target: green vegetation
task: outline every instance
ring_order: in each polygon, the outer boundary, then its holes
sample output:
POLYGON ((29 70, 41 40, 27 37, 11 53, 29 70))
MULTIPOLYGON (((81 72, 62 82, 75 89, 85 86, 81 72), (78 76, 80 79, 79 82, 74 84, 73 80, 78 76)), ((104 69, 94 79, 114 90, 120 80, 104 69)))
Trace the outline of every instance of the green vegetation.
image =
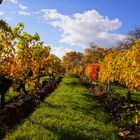
MULTIPOLYGON (((14 91, 12 87, 7 91, 7 93, 5 95, 5 100, 7 101, 20 94, 20 92, 18 92, 14 91)), ((40 84, 42 84, 42 81, 46 80, 47 82, 49 79, 49 77, 47 76, 43 76, 45 77, 41 77, 40 80, 40 84)), ((28 92, 28 90, 32 90, 33 88, 34 87, 27 88, 29 87, 26 87, 28 92)))
POLYGON ((43 76, 45 77, 41 77, 40 79, 40 83, 41 85, 43 81, 49 81, 50 79, 50 77, 48 76, 43 76))
POLYGON ((60 84, 54 93, 53 93, 42 102, 36 111, 22 124, 18 126, 17 127, 14 131, 8 134, 5 138, 5 140, 31 140, 29 139, 38 140, 115 140, 119 139, 116 133, 115 127, 109 122, 109 119, 103 108, 98 104, 94 101, 91 98, 88 94, 86 88, 82 86, 77 78, 73 78, 69 76, 65 76, 60 84))
MULTIPOLYGON (((121 96, 126 97, 128 92, 128 88, 123 87, 119 85, 111 85, 111 95, 114 96, 119 96, 117 95, 121 96)), ((138 101, 139 103, 140 99, 140 91, 136 91, 135 93, 132 93, 132 98, 130 98, 134 101, 138 101)))
POLYGON ((7 101, 20 94, 19 92, 13 91, 13 90, 12 86, 7 92, 5 96, 5 100, 7 101))

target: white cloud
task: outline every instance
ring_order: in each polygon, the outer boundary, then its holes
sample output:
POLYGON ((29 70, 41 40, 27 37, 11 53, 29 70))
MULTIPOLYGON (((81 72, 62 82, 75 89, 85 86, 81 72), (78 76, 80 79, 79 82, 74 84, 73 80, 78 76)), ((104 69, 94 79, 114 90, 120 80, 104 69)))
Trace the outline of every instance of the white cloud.
POLYGON ((102 47, 110 47, 115 44, 119 41, 125 37, 125 35, 114 33, 113 32, 121 27, 121 23, 118 18, 112 19, 112 20, 107 17, 108 16, 103 16, 95 10, 92 10, 86 11, 83 13, 77 13, 71 16, 64 15, 60 13, 55 9, 42 9, 41 11, 43 15, 42 14, 42 19, 53 26, 59 28, 61 33, 61 38, 60 42, 62 43, 66 43, 66 44, 79 46, 83 48, 88 46, 89 43, 93 42, 102 47))
POLYGON ((51 53, 55 55, 61 59, 62 59, 63 56, 68 52, 73 51, 71 49, 62 47, 51 47, 51 53))
POLYGON ((2 11, 0 11, 0 16, 3 16, 4 14, 4 12, 2 11))
POLYGON ((18 4, 18 0, 8 0, 11 2, 15 4, 18 4))
POLYGON ((23 11, 19 11, 19 15, 26 16, 30 16, 30 12, 23 11))
POLYGON ((19 4, 19 8, 22 10, 27 10, 29 8, 25 5, 21 4, 19 4))

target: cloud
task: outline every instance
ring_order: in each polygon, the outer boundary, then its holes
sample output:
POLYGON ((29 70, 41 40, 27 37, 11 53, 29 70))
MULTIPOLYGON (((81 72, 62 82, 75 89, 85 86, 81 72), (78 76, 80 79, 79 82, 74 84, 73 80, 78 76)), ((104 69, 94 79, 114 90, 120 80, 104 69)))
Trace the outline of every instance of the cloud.
POLYGON ((113 19, 109 19, 109 17, 101 15, 100 13, 95 10, 92 10, 86 11, 82 13, 77 13, 71 16, 65 15, 60 13, 55 9, 42 9, 41 11, 42 13, 41 18, 49 24, 50 24, 55 27, 59 28, 61 38, 60 42, 63 43, 65 43, 69 45, 78 46, 84 48, 88 46, 90 44, 88 43, 93 43, 93 42, 102 47, 106 47, 106 48, 110 47, 115 44, 119 41, 126 37, 124 36, 126 35, 120 34, 115 33, 113 32, 121 27, 121 23, 118 18, 113 19))
POLYGON ((23 11, 19 11, 19 15, 26 16, 30 16, 30 12, 23 11))
POLYGON ((18 0, 8 0, 11 2, 15 4, 18 4, 18 0))
POLYGON ((2 11, 0 11, 0 16, 3 16, 4 14, 4 12, 2 11))
POLYGON ((24 11, 25 10, 29 9, 28 8, 26 5, 20 4, 19 4, 19 8, 24 11))
POLYGON ((73 50, 68 48, 62 47, 50 47, 52 48, 51 53, 55 55, 61 59, 62 59, 63 56, 68 52, 72 51, 73 50))
MULTIPOLYGON (((28 8, 26 5, 24 5, 17 0, 8 0, 11 2, 15 4, 17 4, 17 5, 20 9, 22 11, 17 12, 20 14, 18 15, 28 16, 32 13, 25 11, 29 9, 28 8)), ((13 13, 15 12, 13 11, 12 11, 13 13)))

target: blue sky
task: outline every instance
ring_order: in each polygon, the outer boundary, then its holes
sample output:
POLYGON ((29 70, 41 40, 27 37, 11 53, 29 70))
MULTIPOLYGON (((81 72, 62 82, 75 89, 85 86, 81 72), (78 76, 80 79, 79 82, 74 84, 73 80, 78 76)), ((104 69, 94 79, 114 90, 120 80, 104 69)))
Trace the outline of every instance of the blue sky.
POLYGON ((0 18, 6 20, 11 26, 15 26, 19 22, 24 22, 25 26, 25 31, 31 34, 37 32, 41 35, 41 40, 45 42, 45 44, 50 44, 52 47, 52 52, 59 57, 62 57, 66 52, 74 50, 82 52, 84 48, 89 46, 89 43, 93 42, 102 47, 106 47, 107 48, 112 46, 121 40, 125 38, 127 33, 134 28, 140 25, 140 17, 139 15, 140 11, 139 7, 140 3, 140 0, 37 0, 5 0, 0 6, 0 18))

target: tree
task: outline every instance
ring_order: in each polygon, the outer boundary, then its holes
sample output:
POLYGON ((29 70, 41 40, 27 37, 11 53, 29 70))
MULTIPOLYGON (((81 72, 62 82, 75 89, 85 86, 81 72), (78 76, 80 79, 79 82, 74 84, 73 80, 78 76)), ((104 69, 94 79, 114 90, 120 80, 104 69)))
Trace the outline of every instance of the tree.
POLYGON ((1 106, 3 109, 4 105, 4 98, 5 94, 11 85, 12 84, 12 80, 10 79, 12 79, 10 71, 11 66, 15 57, 15 53, 16 47, 15 49, 16 39, 11 27, 3 20, 0 20, 0 86, 1 102, 1 106))
POLYGON ((129 32, 126 38, 121 41, 117 44, 117 48, 123 50, 127 50, 128 49, 135 44, 135 43, 140 37, 140 27, 137 27, 133 29, 133 30, 129 32))
POLYGON ((86 63, 84 64, 88 63, 92 63, 94 61, 102 61, 106 53, 106 49, 98 47, 96 44, 91 44, 89 48, 87 48, 84 50, 84 54, 82 60, 86 63))
POLYGON ((38 42, 32 47, 32 51, 33 63, 34 67, 33 72, 36 73, 34 74, 38 76, 37 77, 36 86, 35 84, 36 88, 39 88, 40 77, 41 75, 41 71, 44 66, 44 59, 48 57, 50 53, 50 48, 49 46, 45 46, 44 47, 43 42, 38 42))
POLYGON ((134 42, 139 39, 140 39, 140 27, 137 27, 135 28, 131 31, 130 31, 128 35, 131 41, 132 39, 132 42, 134 42))
POLYGON ((16 27, 12 28, 3 20, 0 20, 0 87, 1 103, 1 107, 4 108, 4 100, 5 94, 11 86, 16 90, 20 92, 21 92, 21 90, 26 94, 28 94, 29 90, 28 92, 25 87, 28 86, 32 86, 33 90, 31 88, 31 91, 36 91, 33 93, 37 93, 40 89, 40 78, 43 74, 47 74, 52 76, 54 80, 61 75, 64 71, 60 59, 53 55, 50 55, 50 47, 48 46, 44 46, 44 43, 40 41, 40 37, 38 33, 36 33, 33 35, 28 34, 27 32, 23 32, 24 27, 24 23, 19 23, 16 27))
POLYGON ((2 4, 3 0, 0 0, 0 4, 2 4))
POLYGON ((120 84, 125 85, 128 89, 128 101, 130 100, 131 94, 132 92, 133 94, 136 90, 140 90, 140 53, 140 40, 137 40, 135 44, 130 47, 127 51, 119 50, 112 49, 105 57, 103 61, 101 62, 100 67, 100 74, 99 72, 100 79, 102 83, 108 84, 112 82, 117 82, 120 84))
POLYGON ((100 66, 98 62, 94 62, 90 64, 87 64, 85 67, 85 75, 89 78, 94 82, 97 82, 98 78, 98 75, 100 66))
POLYGON ((66 54, 63 58, 63 66, 68 70, 73 71, 74 68, 78 66, 81 66, 82 64, 82 58, 83 54, 82 53, 73 51, 74 52, 70 52, 66 53, 66 54))
POLYGON ((64 69, 61 63, 61 60, 59 58, 52 54, 51 53, 48 57, 47 56, 45 60, 44 58, 44 64, 45 74, 49 76, 50 78, 50 79, 54 80, 60 77, 64 74, 64 69))

